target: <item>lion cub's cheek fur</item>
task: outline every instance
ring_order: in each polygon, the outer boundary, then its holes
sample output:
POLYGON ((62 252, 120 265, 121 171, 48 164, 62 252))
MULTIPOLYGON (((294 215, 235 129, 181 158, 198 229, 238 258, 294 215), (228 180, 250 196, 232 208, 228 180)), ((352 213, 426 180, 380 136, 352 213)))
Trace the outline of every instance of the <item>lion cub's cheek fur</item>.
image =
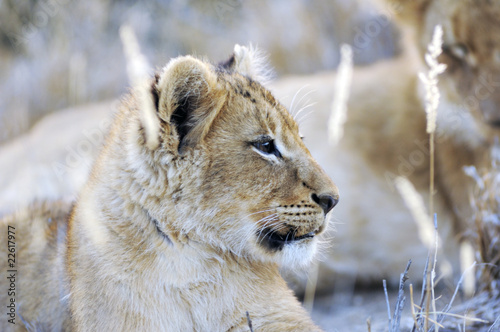
POLYGON ((338 199, 337 188, 310 155, 299 136, 297 125, 286 109, 277 102, 270 93, 260 85, 243 77, 234 75, 230 77, 223 76, 219 78, 227 85, 227 104, 223 106, 214 120, 210 131, 205 138, 202 152, 208 162, 203 171, 201 189, 203 195, 200 200, 201 210, 210 211, 215 216, 214 220, 225 219, 227 227, 219 226, 215 228, 219 236, 224 238, 223 243, 231 243, 231 249, 240 254, 249 255, 265 261, 271 261, 294 266, 307 264, 312 259, 316 246, 316 236, 326 229, 328 220, 321 206, 313 198, 325 194, 338 199), (280 157, 259 152, 251 143, 263 136, 271 137, 280 157), (305 238, 299 241, 294 240, 311 233, 311 238, 305 238), (269 243, 269 236, 275 236, 275 242, 269 243), (237 108, 239 112, 234 112, 233 106, 237 108), (213 206, 219 207, 214 211, 213 206), (286 243, 283 247, 281 241, 286 243))

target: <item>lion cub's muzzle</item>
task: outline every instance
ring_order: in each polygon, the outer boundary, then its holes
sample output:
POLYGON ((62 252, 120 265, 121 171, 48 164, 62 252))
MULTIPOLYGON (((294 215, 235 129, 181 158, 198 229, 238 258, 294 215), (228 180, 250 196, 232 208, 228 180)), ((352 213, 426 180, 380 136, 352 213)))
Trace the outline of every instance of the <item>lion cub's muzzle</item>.
POLYGON ((334 197, 329 195, 314 195, 311 196, 312 202, 302 201, 297 204, 285 205, 281 205, 277 207, 272 219, 267 221, 261 225, 261 229, 257 235, 259 243, 268 249, 273 251, 282 249, 287 245, 302 241, 307 241, 322 233, 326 226, 326 215, 338 202, 338 197, 334 197))

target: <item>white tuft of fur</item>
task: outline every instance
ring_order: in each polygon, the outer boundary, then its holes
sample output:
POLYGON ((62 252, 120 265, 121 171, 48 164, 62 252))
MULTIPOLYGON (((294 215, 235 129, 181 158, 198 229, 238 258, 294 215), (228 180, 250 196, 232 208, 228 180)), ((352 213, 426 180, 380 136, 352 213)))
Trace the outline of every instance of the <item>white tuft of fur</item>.
POLYGON ((149 84, 150 80, 149 73, 149 67, 145 58, 141 53, 138 41, 133 30, 130 26, 125 25, 120 28, 120 35, 124 48, 125 55, 127 60, 127 70, 130 82, 134 88, 138 91, 139 103, 141 111, 141 121, 145 129, 146 137, 146 146, 151 150, 156 149, 159 145, 159 132, 160 124, 155 112, 153 97, 149 89, 149 84))
POLYGON ((268 63, 267 55, 266 55, 257 48, 251 45, 247 46, 242 46, 237 43, 234 47, 235 70, 242 74, 247 76, 256 81, 262 84, 265 84, 273 78, 274 74, 272 69, 268 63))
POLYGON ((293 267, 299 269, 304 269, 310 266, 314 258, 315 254, 317 250, 317 238, 312 239, 305 242, 300 241, 297 243, 287 244, 277 256, 278 260, 280 266, 284 266, 293 267))

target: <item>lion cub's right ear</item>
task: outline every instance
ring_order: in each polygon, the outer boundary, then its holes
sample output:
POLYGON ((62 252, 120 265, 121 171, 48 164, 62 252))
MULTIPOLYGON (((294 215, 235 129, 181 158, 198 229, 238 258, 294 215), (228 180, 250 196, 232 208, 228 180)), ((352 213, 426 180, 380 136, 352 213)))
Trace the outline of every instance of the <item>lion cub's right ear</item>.
POLYGON ((171 60, 162 72, 153 88, 153 93, 156 93, 157 109, 159 117, 170 127, 165 132, 175 136, 178 142, 178 151, 182 153, 186 149, 195 145, 204 138, 210 128, 211 124, 221 108, 225 100, 225 91, 218 85, 217 76, 211 65, 190 56, 185 56, 171 60))

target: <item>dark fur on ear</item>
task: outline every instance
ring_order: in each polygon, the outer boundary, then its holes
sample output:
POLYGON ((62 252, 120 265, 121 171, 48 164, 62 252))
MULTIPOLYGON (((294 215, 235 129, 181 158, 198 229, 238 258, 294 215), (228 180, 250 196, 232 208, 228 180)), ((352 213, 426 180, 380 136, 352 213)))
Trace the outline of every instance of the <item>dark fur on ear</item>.
POLYGON ((218 64, 218 68, 221 69, 228 71, 234 70, 233 69, 235 65, 235 57, 234 52, 228 59, 218 64))
POLYGON ((153 84, 152 82, 151 89, 151 93, 153 97, 153 101, 155 109, 158 111, 159 105, 159 91, 157 90, 157 86, 160 79, 160 74, 158 73, 156 73, 154 77, 153 84))
POLYGON ((181 145, 185 137, 190 130, 194 125, 193 121, 190 118, 193 112, 197 107, 196 96, 190 95, 189 94, 179 100, 177 106, 171 116, 171 122, 176 126, 180 141, 179 150, 181 149, 181 145))
POLYGON ((177 149, 180 154, 188 147, 193 146, 205 136, 209 129, 212 122, 225 100, 225 94, 223 88, 219 86, 216 74, 211 65, 189 56, 173 59, 164 69, 154 87, 158 97, 157 108, 160 119, 164 119, 164 123, 169 124, 176 134, 178 143, 177 149))

